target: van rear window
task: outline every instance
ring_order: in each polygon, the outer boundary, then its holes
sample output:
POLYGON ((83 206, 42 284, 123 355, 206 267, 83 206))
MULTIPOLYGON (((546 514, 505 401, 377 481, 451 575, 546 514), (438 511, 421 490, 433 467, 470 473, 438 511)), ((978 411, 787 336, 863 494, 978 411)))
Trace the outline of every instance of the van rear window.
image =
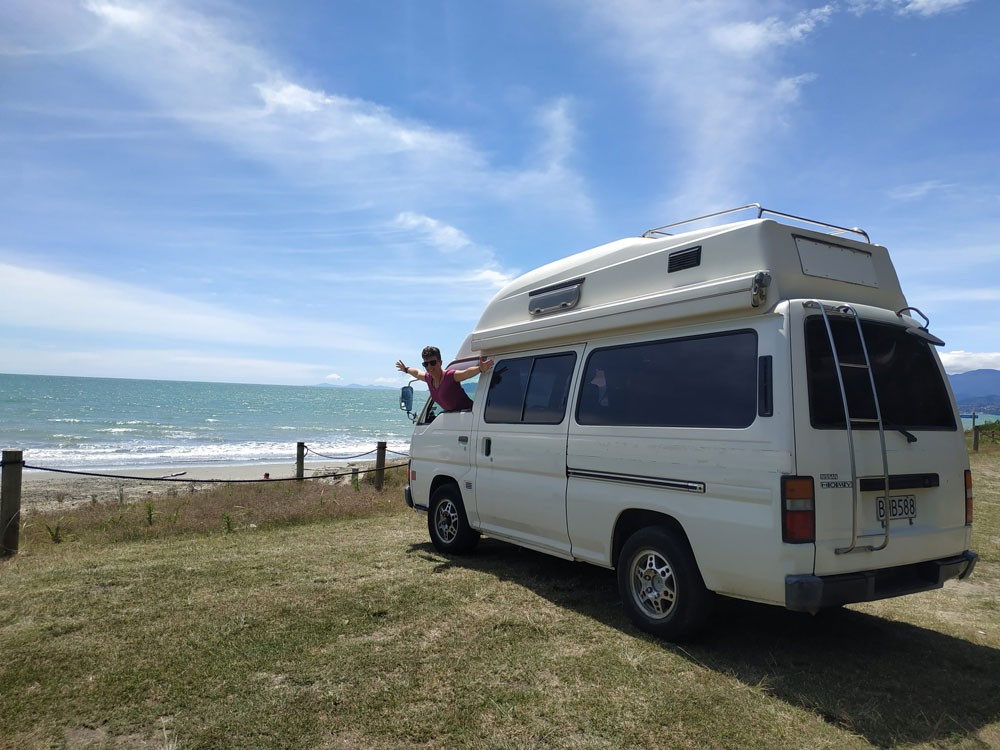
MULTIPOLYGON (((925 340, 907 333, 906 327, 863 320, 861 326, 868 350, 883 422, 886 429, 927 430, 956 430, 956 425, 949 396, 934 354, 925 340)), ((810 316, 805 325, 805 341, 811 426, 822 429, 846 429, 843 403, 827 331, 820 315, 810 316)), ((850 318, 830 316, 830 325, 840 361, 853 429, 878 429, 876 424, 853 421, 876 419, 876 409, 855 320, 850 318)))
POLYGON ((744 428, 752 424, 757 414, 757 339, 755 331, 744 330, 711 335, 664 340, 595 350, 588 360, 577 410, 577 422, 582 425, 599 425, 744 428))

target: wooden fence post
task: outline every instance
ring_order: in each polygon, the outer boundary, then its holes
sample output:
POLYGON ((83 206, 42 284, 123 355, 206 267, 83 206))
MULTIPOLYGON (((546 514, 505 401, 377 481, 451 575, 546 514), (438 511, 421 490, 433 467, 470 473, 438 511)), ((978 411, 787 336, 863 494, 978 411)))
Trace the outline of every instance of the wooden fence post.
POLYGON ((18 553, 20 524, 21 490, 23 455, 22 451, 10 450, 3 450, 2 455, 2 467, 0 467, 0 556, 10 556, 18 553))
POLYGON ((377 450, 375 476, 375 486, 376 490, 381 491, 383 486, 385 466, 386 456, 386 441, 379 441, 377 444, 377 450))
POLYGON ((979 449, 979 442, 980 428, 974 424, 972 430, 973 428, 973 451, 978 453, 979 449))
POLYGON ((303 480, 304 476, 305 442, 297 442, 296 463, 296 480, 303 480))

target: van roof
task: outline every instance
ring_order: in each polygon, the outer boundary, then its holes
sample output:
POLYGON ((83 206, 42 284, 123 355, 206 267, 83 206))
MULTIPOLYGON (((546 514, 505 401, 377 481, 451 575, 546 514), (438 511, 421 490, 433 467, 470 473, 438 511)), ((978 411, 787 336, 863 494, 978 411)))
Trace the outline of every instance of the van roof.
POLYGON ((769 313, 782 300, 803 298, 861 304, 895 311, 908 306, 886 248, 872 243, 862 230, 838 230, 834 234, 759 217, 754 219, 666 235, 664 226, 638 237, 620 239, 547 264, 518 277, 497 293, 487 306, 463 350, 494 352, 588 338, 605 331, 648 328, 683 321, 769 313), (842 231, 855 233, 859 239, 843 236, 842 231))

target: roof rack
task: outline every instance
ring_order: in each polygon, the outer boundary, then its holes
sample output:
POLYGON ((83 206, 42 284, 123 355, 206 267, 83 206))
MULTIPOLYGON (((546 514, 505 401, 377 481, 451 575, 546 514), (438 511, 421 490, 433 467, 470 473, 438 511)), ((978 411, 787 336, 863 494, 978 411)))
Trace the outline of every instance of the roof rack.
POLYGON ((756 218, 760 219, 766 214, 822 227, 828 230, 830 234, 839 235, 847 233, 856 234, 863 237, 866 243, 871 244, 871 239, 865 230, 858 228, 847 228, 764 208, 758 203, 753 203, 744 206, 717 212, 685 220, 648 230, 640 236, 647 238, 652 238, 666 236, 672 236, 673 232, 669 232, 665 230, 692 223, 752 209, 756 211, 756 218))

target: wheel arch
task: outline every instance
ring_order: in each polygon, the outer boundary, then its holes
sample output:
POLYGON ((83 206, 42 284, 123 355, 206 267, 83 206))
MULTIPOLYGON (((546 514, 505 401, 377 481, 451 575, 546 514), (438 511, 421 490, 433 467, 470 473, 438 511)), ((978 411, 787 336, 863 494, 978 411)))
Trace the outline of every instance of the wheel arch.
POLYGON ((637 531, 645 527, 660 526, 675 532, 694 553, 689 539, 681 523, 674 517, 664 513, 645 509, 629 509, 622 512, 617 519, 613 533, 611 551, 611 562, 613 567, 617 568, 619 555, 626 541, 637 531))
POLYGON ((442 474, 435 476, 430 485, 428 496, 428 503, 440 487, 449 485, 453 485, 458 492, 460 499, 464 500, 459 483, 456 479, 448 475, 442 474))

